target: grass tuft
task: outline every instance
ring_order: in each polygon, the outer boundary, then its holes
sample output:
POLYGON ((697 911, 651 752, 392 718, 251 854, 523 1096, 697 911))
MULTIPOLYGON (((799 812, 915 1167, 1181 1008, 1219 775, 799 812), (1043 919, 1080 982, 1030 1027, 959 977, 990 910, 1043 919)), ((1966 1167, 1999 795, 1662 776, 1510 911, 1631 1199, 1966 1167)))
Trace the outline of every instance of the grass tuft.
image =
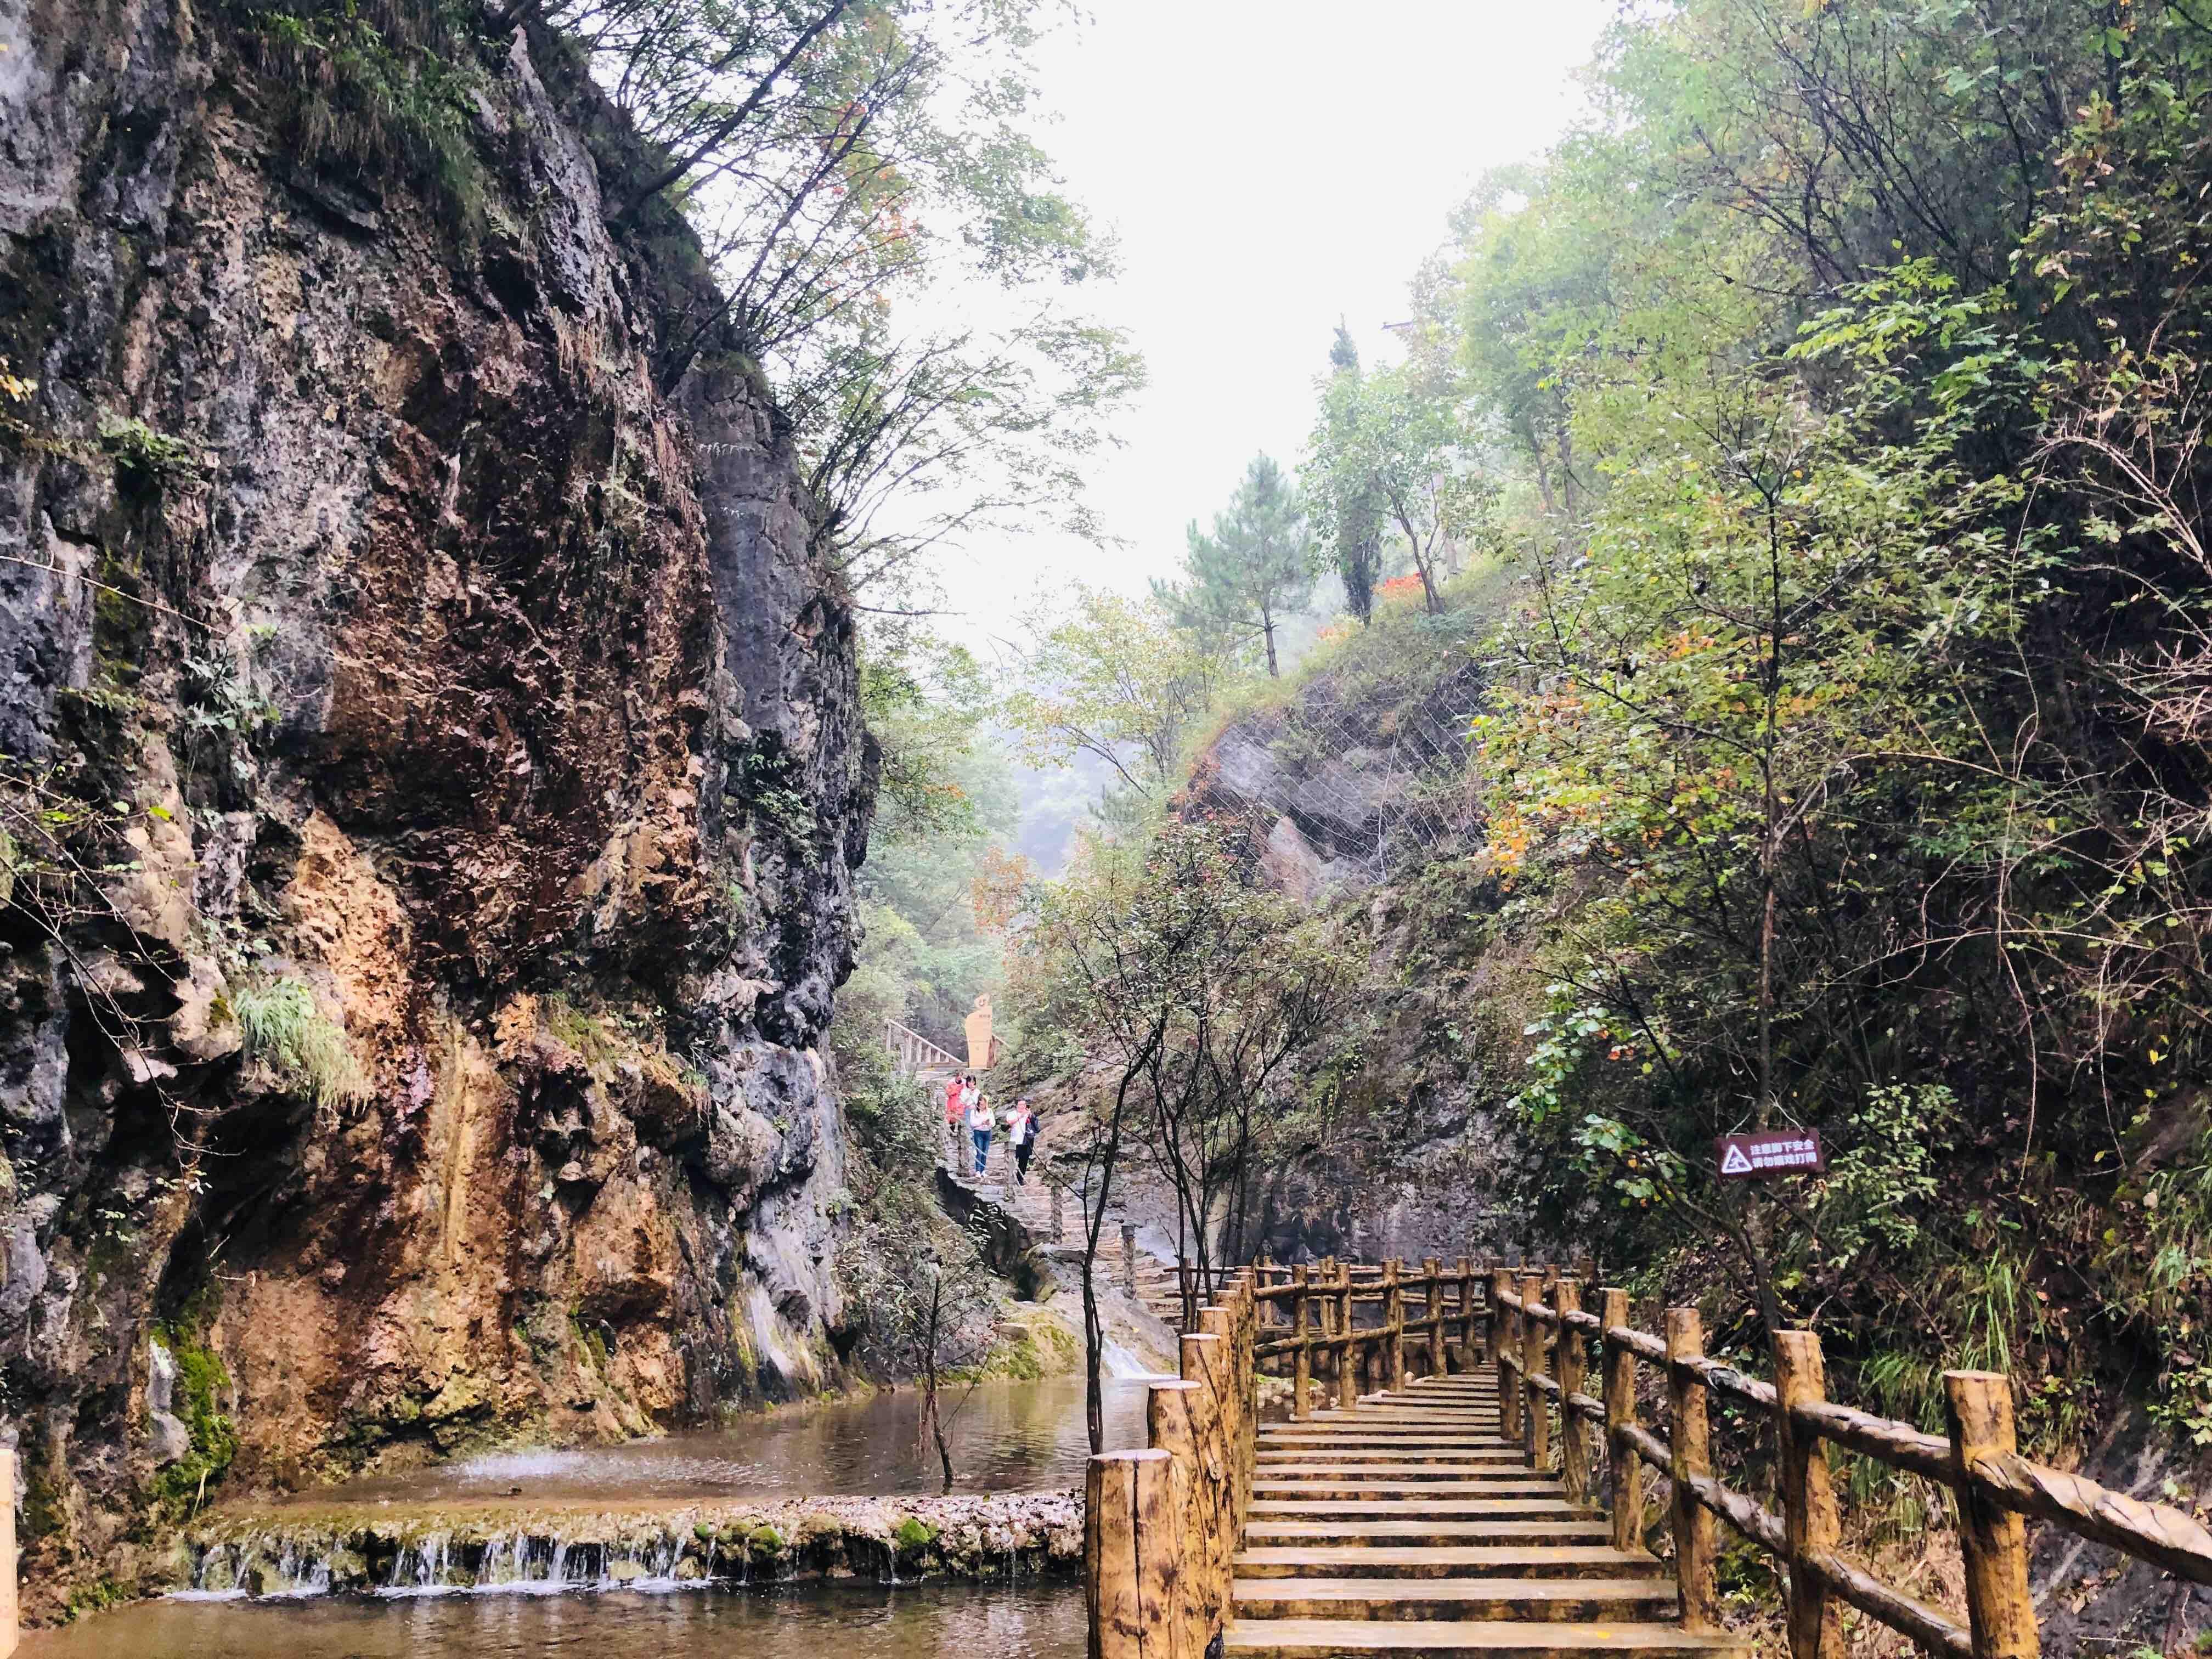
POLYGON ((326 1113, 368 1097, 369 1085, 341 1027, 321 1012, 310 988, 296 979, 284 978, 241 990, 233 994, 230 1003, 249 1059, 260 1060, 326 1113))

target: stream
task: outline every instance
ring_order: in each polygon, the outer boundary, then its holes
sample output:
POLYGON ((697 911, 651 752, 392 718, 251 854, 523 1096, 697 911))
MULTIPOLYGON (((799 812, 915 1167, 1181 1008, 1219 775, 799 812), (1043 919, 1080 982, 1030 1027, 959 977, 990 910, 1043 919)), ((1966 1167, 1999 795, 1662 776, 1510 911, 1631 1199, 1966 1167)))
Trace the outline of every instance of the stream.
MULTIPOLYGON (((920 1433, 921 1393, 908 1389, 737 1419, 725 1429, 686 1431, 614 1446, 502 1451, 304 1492, 278 1506, 386 1501, 419 1506, 513 1496, 536 1502, 605 1502, 772 1495, 850 1496, 934 1493, 942 1489, 942 1467, 920 1433)), ((1089 1451, 1082 1377, 1054 1377, 1037 1381, 985 1382, 967 1392, 950 1387, 940 1396, 957 1492, 1034 1491, 1079 1486, 1089 1451)), ((1105 1447, 1116 1449, 1145 1444, 1143 1384, 1109 1381, 1104 1389, 1105 1447)))
POLYGON ((28 1633, 18 1651, 22 1659, 501 1659, 574 1655, 616 1659, 820 1659, 833 1651, 838 1659, 1074 1659, 1085 1648, 1082 1586, 1075 1582, 1030 1582, 1010 1586, 824 1584, 753 1591, 717 1589, 652 1594, 612 1591, 552 1596, 469 1595, 397 1600, 349 1596, 303 1601, 149 1602, 93 1617, 61 1631, 28 1633))
MULTIPOLYGON (((966 1659, 1073 1659, 1084 1639, 1080 1584, 1020 1574, 995 1583, 741 1582, 746 1575, 716 1568, 713 1583, 675 1573, 675 1552, 700 1508, 729 1500, 914 1497, 942 1490, 936 1454, 918 1436, 919 1395, 901 1389, 617 1446, 506 1450, 319 1489, 233 1512, 252 1536, 245 1555, 284 1564, 244 1594, 235 1551, 210 1551, 192 1592, 94 1616, 61 1631, 27 1635, 21 1652, 38 1659, 424 1659, 571 1653, 665 1659, 744 1653, 751 1659, 819 1659, 831 1643, 839 1659, 911 1659, 951 1652, 966 1659), (423 1540, 368 1577, 374 1594, 328 1594, 327 1555, 351 1535, 338 1513, 368 1516, 423 1540), (566 1528, 525 1525, 522 1516, 573 1516, 597 1509, 617 1510, 649 1531, 660 1514, 676 1534, 623 1562, 604 1547, 563 1547, 566 1528), (492 1541, 481 1565, 451 1571, 442 1540, 453 1514, 514 1511, 517 1536, 492 1541)), ((989 1383, 943 1396, 958 1492, 1048 1493, 1080 1486, 1088 1449, 1081 1378, 989 1383)), ((1105 1389, 1107 1447, 1144 1444, 1145 1385, 1115 1381, 1105 1389)))

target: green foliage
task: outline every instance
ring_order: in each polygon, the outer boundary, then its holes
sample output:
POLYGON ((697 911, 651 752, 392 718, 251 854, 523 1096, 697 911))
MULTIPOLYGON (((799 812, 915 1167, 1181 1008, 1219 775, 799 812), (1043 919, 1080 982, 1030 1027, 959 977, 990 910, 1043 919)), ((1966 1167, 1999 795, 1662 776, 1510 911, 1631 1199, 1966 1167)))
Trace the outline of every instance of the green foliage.
POLYGON ((734 782, 757 823, 771 827, 799 848, 812 847, 821 820, 807 792, 799 762, 780 746, 748 748, 738 757, 734 782))
POLYGON ((199 1506, 210 1485, 218 1484, 239 1450, 239 1441, 228 1415, 221 1409, 222 1396, 233 1386, 226 1368, 196 1327, 182 1322, 157 1327, 153 1336, 171 1352, 176 1369, 173 1411, 189 1431, 189 1448, 183 1456, 161 1469, 154 1480, 154 1500, 167 1519, 179 1522, 199 1506))
POLYGON ((1153 596, 1166 605, 1177 627, 1221 649, 1234 651, 1261 638, 1270 678, 1280 675, 1276 636, 1281 617, 1307 603, 1317 570, 1311 541, 1293 491, 1276 463, 1263 454, 1253 459, 1227 510, 1216 514, 1212 535, 1202 533, 1194 520, 1188 527, 1185 581, 1177 585, 1152 581, 1153 596))
POLYGON ((1003 849, 1016 830, 1016 799, 1011 775, 999 747, 984 734, 995 702, 970 652, 920 634, 891 632, 872 637, 864 655, 862 684, 871 730, 883 746, 884 781, 867 862, 859 875, 863 939, 858 967, 840 991, 830 1039, 843 1077, 861 1093, 872 1091, 884 1060, 884 1021, 896 1018, 956 1053, 963 1048, 962 1022, 978 996, 996 992, 1003 979, 1003 936, 1018 908, 1028 866, 1003 849))
POLYGON ((1060 605, 1041 602, 1025 620, 1034 641, 1004 712, 1034 764, 1066 763, 1075 755, 1087 755, 1110 767, 1124 787, 1139 796, 1158 797, 1179 781, 1186 742, 1228 678, 1230 665, 1220 653, 1174 625, 1173 619, 1158 599, 1137 599, 1077 582, 1060 605))
POLYGON ((342 1027, 322 1012, 312 988, 298 979, 283 978, 234 990, 229 1000, 230 1012, 239 1024, 246 1056, 267 1065, 277 1077, 328 1115, 368 1097, 369 1085, 342 1027))
MULTIPOLYGON (((1417 366, 1361 372, 1355 369, 1337 373, 1324 385, 1320 413, 1310 441, 1311 459, 1301 476, 1317 518, 1339 526, 1340 568, 1349 595, 1380 571, 1366 550, 1382 521, 1395 527, 1419 577, 1425 605, 1432 612, 1443 609, 1439 586, 1459 562, 1462 547, 1483 533, 1486 489, 1476 468, 1455 405, 1423 381, 1417 366)), ((1371 614, 1354 599, 1354 608, 1364 622, 1371 614)))
POLYGON ((139 419, 103 412, 98 426, 100 447, 114 458, 118 467, 147 483, 157 483, 174 475, 198 469, 201 462, 196 451, 184 440, 157 432, 139 419))
MULTIPOLYGON (((1364 624, 1372 618, 1374 590, 1381 573, 1382 521, 1386 506, 1376 491, 1350 466, 1331 469, 1326 483, 1316 476, 1304 480, 1315 517, 1330 533, 1337 569, 1352 612, 1364 624)), ((1362 368, 1357 347, 1346 328, 1340 322, 1329 356, 1331 369, 1322 402, 1322 418, 1336 447, 1348 449, 1355 441, 1352 425, 1361 394, 1362 368)))
POLYGON ((434 193, 465 236, 474 237, 483 210, 484 173, 473 142, 474 104, 488 82, 477 58, 477 25, 468 8, 453 0, 235 0, 258 40, 270 90, 280 101, 289 137, 309 164, 337 164, 354 169, 404 167, 434 193))
POLYGON ((916 561, 941 543, 1044 520, 1079 536, 1099 535, 1084 501, 1085 460, 1106 441, 1105 419, 1144 380, 1122 335, 1073 311, 1080 285, 1114 269, 1113 249, 1054 178, 1050 159, 1035 141, 1033 50, 1048 14, 1032 0, 946 8, 906 0, 797 4, 658 0, 608 9, 581 0, 549 0, 541 15, 582 44, 599 80, 633 122, 647 153, 608 169, 617 226, 672 240, 678 212, 702 241, 719 295, 703 305, 687 299, 659 320, 658 378, 671 389, 701 354, 732 354, 758 367, 793 422, 820 535, 855 589, 921 580, 916 561), (932 306, 929 296, 945 281, 988 287, 1004 301, 984 307, 932 306), (915 321, 956 311, 970 320, 915 325, 915 321))
POLYGON ((924 1548, 934 1542, 938 1535, 937 1529, 916 1517, 910 1516, 902 1518, 892 1534, 893 1544, 902 1553, 912 1553, 924 1548))

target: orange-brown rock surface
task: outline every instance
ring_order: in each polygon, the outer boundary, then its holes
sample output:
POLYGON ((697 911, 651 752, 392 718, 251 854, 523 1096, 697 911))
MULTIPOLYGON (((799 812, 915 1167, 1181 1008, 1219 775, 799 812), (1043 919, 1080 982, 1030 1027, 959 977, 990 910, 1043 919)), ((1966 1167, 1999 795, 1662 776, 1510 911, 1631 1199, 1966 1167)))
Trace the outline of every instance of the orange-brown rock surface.
POLYGON ((35 1608, 101 1575, 131 1582, 151 1543, 147 1515, 180 1519, 199 1492, 298 1482, 522 1431, 607 1437, 822 1384, 833 1370, 840 1316, 829 1251, 844 1142, 818 1043, 852 951, 851 869, 864 853, 874 763, 858 711, 849 605, 817 550, 785 429, 743 361, 713 349, 672 362, 669 323, 709 299, 679 223, 616 237, 600 206, 629 157, 614 118, 554 47, 519 39, 487 46, 473 131, 484 200, 463 216, 404 168, 337 165, 299 154, 234 15, 167 0, 33 1, 0 70, 0 355, 38 390, 0 434, 0 773, 9 903, 0 913, 0 1142, 14 1181, 1 1212, 0 1409, 22 1437, 27 1591, 35 1608), (254 1018, 279 1003, 324 1046, 306 1063, 254 1018))

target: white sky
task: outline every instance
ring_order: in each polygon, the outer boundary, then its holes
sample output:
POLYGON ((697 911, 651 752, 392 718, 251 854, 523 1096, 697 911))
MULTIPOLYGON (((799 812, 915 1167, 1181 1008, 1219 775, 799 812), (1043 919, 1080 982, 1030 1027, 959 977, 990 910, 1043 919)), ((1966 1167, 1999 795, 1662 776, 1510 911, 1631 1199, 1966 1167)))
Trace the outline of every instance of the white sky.
POLYGON ((1105 557, 1082 544, 1037 534, 949 555, 942 574, 950 602, 978 629, 994 629, 1045 578, 1079 576, 1133 589, 1176 568, 1189 519, 1208 520, 1260 449, 1291 465, 1311 424, 1313 378, 1323 369, 1334 323, 1343 313, 1370 362, 1389 349, 1382 325, 1407 316, 1406 287, 1423 257, 1445 239, 1445 216, 1486 168, 1534 155, 1559 133, 1581 101, 1573 71, 1587 61, 1614 0, 1091 0, 1095 21, 1048 40, 1040 55, 1044 105, 1060 118, 1039 133, 1076 198, 1120 235, 1122 276, 1079 298, 1086 309, 1127 329, 1149 364, 1151 387, 1116 424, 1127 447, 1097 464, 1091 494, 1109 531, 1131 544, 1105 557))

